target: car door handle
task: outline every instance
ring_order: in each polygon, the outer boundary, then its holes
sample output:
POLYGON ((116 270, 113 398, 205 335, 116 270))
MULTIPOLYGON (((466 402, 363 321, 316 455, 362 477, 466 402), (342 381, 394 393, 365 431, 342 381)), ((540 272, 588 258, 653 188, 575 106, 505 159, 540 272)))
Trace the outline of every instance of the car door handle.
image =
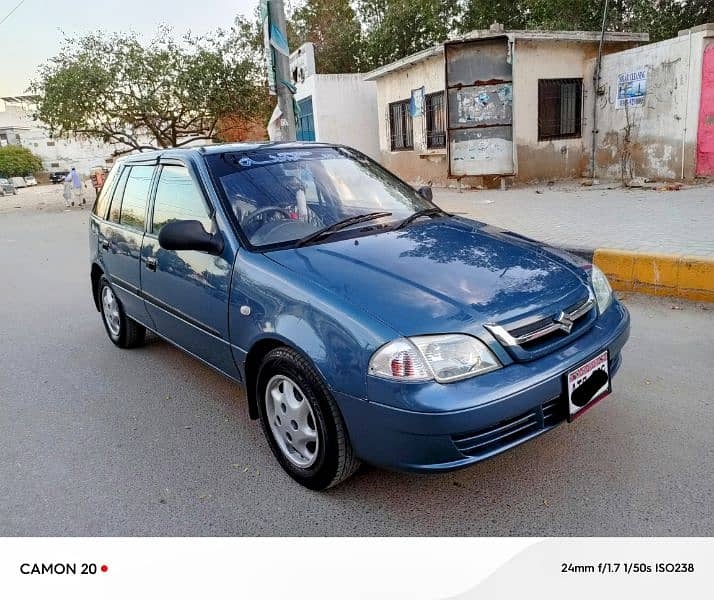
POLYGON ((101 243, 101 245, 104 250, 108 250, 110 246, 110 241, 108 240, 102 240, 101 243))
POLYGON ((149 270, 156 271, 157 266, 157 262, 155 257, 149 257, 145 259, 145 261, 146 265, 149 270))

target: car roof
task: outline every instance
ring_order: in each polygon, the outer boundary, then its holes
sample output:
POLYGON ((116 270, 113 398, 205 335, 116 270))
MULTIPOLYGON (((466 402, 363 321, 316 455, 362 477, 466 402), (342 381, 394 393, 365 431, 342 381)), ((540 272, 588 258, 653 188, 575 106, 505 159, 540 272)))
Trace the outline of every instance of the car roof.
POLYGON ((335 147, 339 145, 319 142, 239 142, 237 143, 229 143, 195 146, 183 148, 172 148, 135 153, 127 156, 117 161, 125 164, 135 162, 144 162, 148 160, 173 157, 178 158, 187 158, 192 156, 208 155, 235 152, 242 152, 254 150, 271 148, 280 149, 299 149, 319 147, 335 147))

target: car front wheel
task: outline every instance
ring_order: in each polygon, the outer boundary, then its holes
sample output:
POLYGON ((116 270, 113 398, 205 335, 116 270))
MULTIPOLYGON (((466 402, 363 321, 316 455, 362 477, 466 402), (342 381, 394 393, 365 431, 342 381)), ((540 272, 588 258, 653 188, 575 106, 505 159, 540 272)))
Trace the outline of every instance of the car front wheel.
POLYGON ((134 321, 126 315, 120 302, 105 276, 101 276, 98 287, 99 301, 103 323, 111 341, 120 348, 131 348, 139 346, 144 342, 146 331, 144 327, 134 321))
POLYGON ((314 490, 321 490, 334 486, 343 481, 356 471, 361 463, 354 455, 340 411, 322 379, 306 358, 290 348, 281 347, 273 350, 266 355, 260 368, 257 387, 261 424, 272 451, 286 472, 302 485, 314 490))

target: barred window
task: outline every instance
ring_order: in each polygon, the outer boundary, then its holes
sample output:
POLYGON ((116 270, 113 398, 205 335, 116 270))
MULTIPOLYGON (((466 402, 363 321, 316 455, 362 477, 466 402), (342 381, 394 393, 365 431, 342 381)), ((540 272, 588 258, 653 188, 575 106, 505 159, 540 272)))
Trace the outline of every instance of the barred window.
POLYGON ((582 79, 541 79, 538 83, 538 140, 545 140, 581 137, 582 106, 582 79))
POLYGON ((444 91, 431 94, 425 96, 426 134, 427 148, 445 148, 446 144, 446 125, 445 104, 444 91))
POLYGON ((391 144, 391 150, 398 150, 413 149, 413 139, 412 120, 409 111, 409 99, 389 104, 389 116, 391 144))

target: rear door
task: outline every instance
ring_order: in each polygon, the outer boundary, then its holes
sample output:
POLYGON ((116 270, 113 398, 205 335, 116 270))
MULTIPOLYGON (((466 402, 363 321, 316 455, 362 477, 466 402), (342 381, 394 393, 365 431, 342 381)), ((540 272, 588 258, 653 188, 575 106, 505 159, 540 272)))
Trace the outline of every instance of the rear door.
POLYGON ((100 262, 127 314, 143 324, 152 325, 144 303, 140 295, 140 255, 147 215, 149 195, 155 169, 155 165, 126 165, 119 176, 106 219, 98 222, 98 254, 100 262))
POLYGON ((509 42, 505 36, 485 40, 445 43, 449 169, 450 176, 512 175, 514 170, 512 119, 513 92, 509 42))
POLYGON ((237 376, 237 371, 229 343, 228 305, 234 253, 227 243, 223 257, 197 251, 173 251, 160 248, 157 235, 165 224, 178 220, 199 220, 207 231, 215 231, 214 211, 188 164, 172 159, 164 159, 161 164, 154 196, 152 218, 143 242, 141 274, 142 292, 148 311, 156 325, 156 331, 191 353, 232 376, 237 376))

